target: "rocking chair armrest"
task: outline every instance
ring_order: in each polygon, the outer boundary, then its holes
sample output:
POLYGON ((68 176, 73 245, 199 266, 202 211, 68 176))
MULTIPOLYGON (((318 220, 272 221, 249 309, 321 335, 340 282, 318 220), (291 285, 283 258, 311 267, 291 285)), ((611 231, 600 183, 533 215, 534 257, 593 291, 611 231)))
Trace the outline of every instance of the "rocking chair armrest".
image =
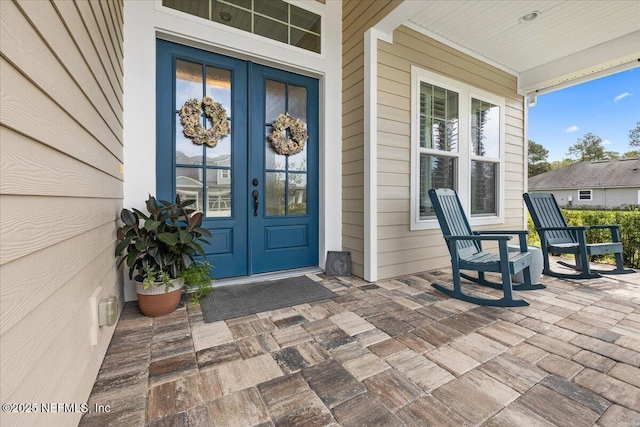
POLYGON ((529 234, 529 230, 479 230, 477 231, 473 231, 473 234, 482 235, 525 235, 529 234))
POLYGON ((511 240, 513 236, 503 235, 484 236, 474 235, 470 235, 466 236, 444 236, 445 240, 457 241, 461 240, 484 241, 482 240, 493 241, 498 241, 502 240, 504 241, 511 240))

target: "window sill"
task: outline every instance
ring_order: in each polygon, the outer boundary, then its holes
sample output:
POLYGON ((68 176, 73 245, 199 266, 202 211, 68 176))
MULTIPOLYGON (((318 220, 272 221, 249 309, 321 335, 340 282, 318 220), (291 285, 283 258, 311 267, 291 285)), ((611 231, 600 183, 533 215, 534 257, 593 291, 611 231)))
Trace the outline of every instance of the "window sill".
MULTIPOLYGON (((504 224, 504 217, 490 216, 492 217, 477 217, 469 219, 469 223, 472 228, 476 226, 487 225, 504 224)), ((425 220, 417 222, 412 222, 410 225, 410 231, 429 230, 440 229, 439 222, 435 219, 433 220, 425 220)))

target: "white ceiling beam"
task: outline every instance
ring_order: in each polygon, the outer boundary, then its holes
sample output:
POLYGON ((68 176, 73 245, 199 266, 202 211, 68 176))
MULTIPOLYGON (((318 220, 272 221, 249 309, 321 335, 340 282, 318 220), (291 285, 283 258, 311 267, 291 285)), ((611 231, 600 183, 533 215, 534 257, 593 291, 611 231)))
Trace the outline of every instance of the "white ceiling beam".
POLYGON ((522 95, 532 92, 542 93, 601 77, 630 68, 640 66, 640 30, 604 43, 603 43, 531 69, 521 72, 518 81, 518 90, 522 95))

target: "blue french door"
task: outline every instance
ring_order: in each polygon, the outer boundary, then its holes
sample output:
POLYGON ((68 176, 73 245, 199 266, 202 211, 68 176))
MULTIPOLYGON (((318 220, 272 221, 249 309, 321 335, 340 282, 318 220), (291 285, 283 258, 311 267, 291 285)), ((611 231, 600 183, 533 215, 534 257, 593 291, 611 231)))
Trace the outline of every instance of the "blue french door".
MULTIPOLYGON (((218 278, 248 275, 318 265, 318 83, 315 79, 172 43, 157 40, 157 147, 156 166, 157 194, 160 199, 173 200, 176 194, 195 201, 195 208, 204 212, 203 226, 210 230, 213 236, 204 248, 207 260, 214 266, 213 277, 218 278), (214 148, 195 144, 183 135, 178 111, 188 99, 201 99, 207 95, 225 108, 231 127, 231 133, 220 140, 214 148), (303 152, 290 156, 277 155, 267 138, 272 133, 272 124, 280 114, 287 113, 306 122, 309 138, 303 152)), ((201 123, 207 128, 211 126, 203 115, 201 123)))

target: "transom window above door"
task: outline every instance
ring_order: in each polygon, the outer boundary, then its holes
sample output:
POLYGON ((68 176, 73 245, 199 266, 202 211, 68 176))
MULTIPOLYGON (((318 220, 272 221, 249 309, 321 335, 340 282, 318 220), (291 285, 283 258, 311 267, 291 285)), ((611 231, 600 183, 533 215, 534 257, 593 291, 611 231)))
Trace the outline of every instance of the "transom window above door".
POLYGON ((251 33, 317 53, 321 53, 321 16, 281 0, 162 0, 163 6, 251 33))
POLYGON ((411 230, 439 228, 428 194, 429 188, 451 188, 458 192, 465 211, 470 212, 472 224, 485 224, 503 222, 504 180, 504 143, 505 139, 504 122, 505 100, 487 92, 460 82, 414 66, 412 70, 411 138, 412 142, 411 173, 411 230))

